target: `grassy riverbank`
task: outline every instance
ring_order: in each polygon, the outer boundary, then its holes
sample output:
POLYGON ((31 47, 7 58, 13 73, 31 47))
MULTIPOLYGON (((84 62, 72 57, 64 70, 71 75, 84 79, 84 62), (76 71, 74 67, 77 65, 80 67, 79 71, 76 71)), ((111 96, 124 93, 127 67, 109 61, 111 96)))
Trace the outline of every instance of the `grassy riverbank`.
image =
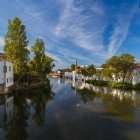
POLYGON ((125 83, 121 82, 112 82, 100 80, 88 80, 85 82, 96 86, 105 86, 113 88, 121 89, 136 90, 140 90, 140 84, 134 85, 133 85, 130 83, 123 82, 125 83))

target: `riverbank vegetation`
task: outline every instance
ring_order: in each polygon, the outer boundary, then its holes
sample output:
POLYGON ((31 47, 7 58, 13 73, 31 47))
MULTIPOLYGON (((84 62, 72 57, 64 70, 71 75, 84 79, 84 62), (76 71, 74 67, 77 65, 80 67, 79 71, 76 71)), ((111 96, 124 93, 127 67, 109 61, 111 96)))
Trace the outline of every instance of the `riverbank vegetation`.
POLYGON ((101 67, 97 68, 93 65, 89 65, 89 66, 85 68, 81 68, 79 72, 84 76, 86 80, 85 81, 96 86, 106 86, 114 88, 125 89, 132 89, 139 90, 140 88, 140 84, 137 82, 139 77, 139 71, 137 71, 137 63, 135 63, 135 57, 129 54, 123 54, 119 56, 113 56, 106 61, 105 62, 101 67))
POLYGON ((113 88, 123 89, 140 90, 140 84, 139 83, 135 85, 132 85, 132 83, 122 82, 114 82, 110 81, 98 80, 86 80, 86 83, 91 84, 97 86, 105 86, 113 88))
POLYGON ((29 41, 27 38, 25 25, 23 25, 21 20, 17 17, 12 20, 9 20, 8 24, 7 29, 8 30, 4 40, 4 54, 7 60, 11 61, 13 63, 14 79, 15 85, 18 86, 19 84, 24 86, 26 82, 26 86, 33 87, 31 86, 35 85, 30 83, 34 83, 38 84, 35 86, 40 86, 40 83, 42 83, 46 81, 47 79, 47 74, 51 72, 52 68, 54 67, 53 60, 52 58, 46 55, 45 48, 45 44, 43 40, 39 38, 36 39, 34 44, 31 46, 29 46, 29 41), (30 58, 32 55, 32 59, 30 58))

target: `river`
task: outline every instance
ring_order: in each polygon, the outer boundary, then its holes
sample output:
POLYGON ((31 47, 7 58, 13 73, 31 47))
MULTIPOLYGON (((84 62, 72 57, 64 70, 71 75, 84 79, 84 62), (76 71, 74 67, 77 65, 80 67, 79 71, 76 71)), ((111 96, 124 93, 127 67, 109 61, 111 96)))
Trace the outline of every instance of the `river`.
POLYGON ((79 82, 73 84, 72 81, 68 80, 53 78, 55 79, 50 79, 50 89, 44 91, 43 89, 30 93, 26 92, 22 93, 5 94, 0 96, 0 140, 62 140, 140 140, 140 91, 122 91, 115 89, 109 89, 105 87, 97 87, 87 84, 79 82))

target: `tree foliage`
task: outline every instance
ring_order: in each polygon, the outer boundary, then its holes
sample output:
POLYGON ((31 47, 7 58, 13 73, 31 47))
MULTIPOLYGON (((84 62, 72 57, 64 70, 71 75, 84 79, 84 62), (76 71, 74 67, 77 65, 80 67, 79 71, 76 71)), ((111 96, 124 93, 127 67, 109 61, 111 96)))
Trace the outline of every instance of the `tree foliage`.
POLYGON ((85 68, 81 68, 81 70, 80 71, 83 76, 88 77, 86 76, 92 77, 95 73, 96 71, 94 65, 89 65, 89 66, 85 68))
POLYGON ((25 74, 27 71, 27 65, 29 58, 29 52, 27 48, 28 42, 26 34, 26 30, 24 25, 22 23, 20 19, 16 17, 12 20, 9 20, 7 29, 8 29, 7 33, 4 40, 4 53, 7 59, 14 63, 14 74, 21 75, 25 74))
POLYGON ((95 74, 96 70, 94 66, 95 65, 89 65, 87 68, 89 78, 90 77, 91 77, 95 74))
POLYGON ((75 69, 75 64, 72 64, 71 66, 71 70, 74 71, 75 69))
POLYGON ((46 76, 46 74, 50 73, 52 69, 54 66, 53 62, 52 64, 53 61, 54 60, 46 55, 45 54, 45 46, 43 40, 38 38, 35 42, 31 49, 33 53, 33 58, 31 62, 29 63, 30 71, 38 78, 40 79, 38 80, 44 80, 46 76))
POLYGON ((124 82, 127 82, 132 80, 132 73, 136 65, 135 66, 135 61, 134 56, 133 56, 129 54, 123 54, 119 56, 113 56, 109 59, 107 60, 103 66, 103 73, 106 78, 114 79, 116 80, 121 79, 123 83, 124 82))

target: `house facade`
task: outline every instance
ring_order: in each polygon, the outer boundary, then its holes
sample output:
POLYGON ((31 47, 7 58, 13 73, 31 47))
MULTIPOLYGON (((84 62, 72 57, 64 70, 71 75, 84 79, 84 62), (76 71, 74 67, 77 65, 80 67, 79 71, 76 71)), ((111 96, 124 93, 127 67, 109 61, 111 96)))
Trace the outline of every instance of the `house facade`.
POLYGON ((140 83, 140 64, 137 64, 135 70, 133 72, 133 76, 132 81, 133 85, 135 85, 139 83, 140 83))
POLYGON ((13 63, 7 60, 2 56, 0 56, 0 85, 1 89, 2 87, 6 88, 12 86, 13 84, 13 79, 14 81, 13 76, 13 63))

